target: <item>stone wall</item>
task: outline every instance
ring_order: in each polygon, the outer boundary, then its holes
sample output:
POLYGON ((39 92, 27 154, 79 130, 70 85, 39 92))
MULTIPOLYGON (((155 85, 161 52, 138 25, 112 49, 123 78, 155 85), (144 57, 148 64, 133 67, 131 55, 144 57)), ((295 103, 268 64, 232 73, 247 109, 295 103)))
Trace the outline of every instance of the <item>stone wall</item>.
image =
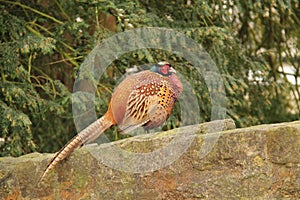
MULTIPOLYGON (((46 178, 43 182, 37 184, 38 179, 49 160, 55 154, 44 154, 34 153, 17 158, 5 157, 0 159, 0 199, 127 199, 300 199, 300 121, 268 125, 263 125, 240 129, 235 129, 232 120, 226 120, 224 130, 220 133, 220 137, 210 153, 202 158, 199 153, 206 137, 203 133, 221 122, 211 122, 156 134, 142 135, 103 145, 89 145, 77 150, 67 159, 58 165, 46 178), (165 158, 174 156, 171 150, 163 157, 152 156, 153 168, 147 171, 147 159, 144 163, 138 159, 125 158, 124 163, 118 164, 114 168, 107 166, 103 160, 95 159, 101 154, 105 158, 114 158, 118 160, 125 155, 110 151, 112 146, 135 154, 150 155, 171 143, 176 140, 175 147, 179 149, 184 149, 183 155, 176 159, 171 164, 160 169, 154 164, 165 158), (191 141, 186 149, 182 148, 185 143, 181 141, 191 141), (178 142, 176 138, 179 133, 183 136, 178 142), (142 167, 135 169, 136 165, 142 167)), ((217 133, 211 133, 210 137, 214 137, 217 133)))

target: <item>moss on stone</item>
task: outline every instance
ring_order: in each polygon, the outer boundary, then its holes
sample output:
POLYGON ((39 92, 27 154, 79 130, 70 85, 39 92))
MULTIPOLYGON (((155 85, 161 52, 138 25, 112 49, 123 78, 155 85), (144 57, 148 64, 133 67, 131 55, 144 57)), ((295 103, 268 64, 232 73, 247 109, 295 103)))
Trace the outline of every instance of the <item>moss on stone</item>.
MULTIPOLYGON (((201 158, 199 153, 206 136, 204 132, 220 122, 214 122, 191 126, 165 132, 138 136, 111 143, 100 145, 90 145, 76 150, 71 156, 61 163, 50 173, 42 184, 36 186, 36 181, 50 158, 54 155, 36 153, 16 158, 0 158, 0 199, 225 199, 265 199, 300 198, 300 121, 296 122, 268 125, 263 125, 241 129, 226 130, 220 133, 220 137, 207 156, 201 158), (125 155, 114 154, 110 151, 113 146, 132 152, 147 153, 164 147, 174 140, 178 131, 185 134, 181 139, 192 137, 192 142, 182 155, 169 165, 163 167, 156 170, 143 173, 133 173, 111 168, 95 158, 101 154, 106 158, 118 159, 125 155)), ((232 129, 231 121, 225 121, 225 129, 232 129)), ((129 167, 133 164, 124 162, 123 165, 129 167)), ((182 143, 178 142, 176 147, 181 148, 182 143)), ((158 157, 151 161, 154 165, 158 157)), ((174 152, 169 152, 169 157, 174 152)))

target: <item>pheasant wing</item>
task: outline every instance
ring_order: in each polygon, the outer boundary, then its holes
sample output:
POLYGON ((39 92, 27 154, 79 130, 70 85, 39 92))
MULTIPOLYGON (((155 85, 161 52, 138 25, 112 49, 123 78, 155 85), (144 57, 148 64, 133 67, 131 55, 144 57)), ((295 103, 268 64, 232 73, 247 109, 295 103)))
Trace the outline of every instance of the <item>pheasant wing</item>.
POLYGON ((153 109, 155 109, 159 104, 159 99, 157 95, 161 86, 161 82, 141 82, 140 84, 136 86, 134 90, 130 93, 127 103, 125 115, 121 124, 118 125, 120 129, 123 133, 127 133, 141 126, 142 126, 151 120, 151 113, 154 113, 153 109))

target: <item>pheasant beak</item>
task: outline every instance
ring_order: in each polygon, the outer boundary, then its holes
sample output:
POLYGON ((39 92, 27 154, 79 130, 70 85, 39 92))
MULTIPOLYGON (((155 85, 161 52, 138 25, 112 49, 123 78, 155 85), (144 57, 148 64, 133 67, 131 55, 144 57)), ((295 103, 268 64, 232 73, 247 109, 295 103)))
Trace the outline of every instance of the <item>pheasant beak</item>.
POLYGON ((174 73, 176 73, 176 70, 172 67, 171 66, 169 72, 174 73))

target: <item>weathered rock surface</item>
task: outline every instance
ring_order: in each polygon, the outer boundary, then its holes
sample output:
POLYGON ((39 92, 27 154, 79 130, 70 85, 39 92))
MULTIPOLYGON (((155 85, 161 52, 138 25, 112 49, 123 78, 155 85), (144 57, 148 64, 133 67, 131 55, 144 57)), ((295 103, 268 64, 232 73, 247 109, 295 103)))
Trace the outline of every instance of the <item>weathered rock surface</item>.
MULTIPOLYGON (((232 129, 220 132, 220 137, 210 153, 201 159, 199 152, 204 142, 206 130, 211 126, 216 126, 219 122, 212 122, 156 134, 143 135, 108 144, 87 146, 75 151, 69 158, 58 165, 53 172, 49 174, 44 182, 37 184, 38 179, 49 160, 55 154, 43 154, 35 153, 16 158, 6 157, 0 159, 0 199, 147 199, 300 199, 300 121, 269 125, 263 125, 240 129, 234 129, 234 123, 230 120, 226 120, 224 129, 232 129), (133 154, 127 154, 110 151, 113 146, 133 154), (163 164, 167 165, 168 156, 176 158, 171 164, 160 169, 159 165, 163 164), (111 162, 124 159, 124 163, 105 163, 107 158, 113 158, 111 162), (176 149, 184 150, 183 155, 176 157, 176 149), (145 162, 134 155, 145 155, 145 162), (172 151, 157 151, 166 147, 172 151), (180 140, 176 140, 178 133, 182 133, 180 140), (95 158, 103 155, 102 161, 95 158), (174 147, 167 147, 168 143, 176 146, 174 147), (119 170, 109 167, 110 164, 119 170), (185 144, 189 144, 187 148, 183 148, 185 144), (165 163, 159 160, 167 160, 165 163), (159 152, 153 155, 152 152, 159 152), (129 156, 133 155, 134 159, 129 156), (184 141, 192 143, 180 142, 184 141)), ((210 133, 213 138, 217 133, 210 133)))

